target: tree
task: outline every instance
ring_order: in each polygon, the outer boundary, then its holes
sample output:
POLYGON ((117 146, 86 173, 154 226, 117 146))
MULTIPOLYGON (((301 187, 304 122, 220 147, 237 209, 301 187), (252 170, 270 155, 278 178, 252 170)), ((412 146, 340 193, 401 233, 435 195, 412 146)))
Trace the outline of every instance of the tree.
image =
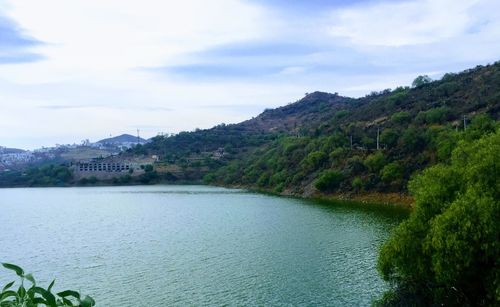
POLYGON ((397 130, 389 128, 385 128, 380 135, 380 142, 390 147, 393 147, 398 144, 397 143, 399 138, 399 133, 397 130))
POLYGON ((410 122, 411 120, 411 116, 408 112, 400 111, 402 112, 397 112, 392 115, 390 120, 397 124, 405 124, 410 122))
POLYGON ((450 164, 435 165, 410 181, 409 187, 416 200, 416 207, 408 219, 397 228, 391 237, 382 247, 378 261, 378 268, 384 279, 395 286, 393 290, 385 295, 380 303, 391 306, 398 305, 500 305, 500 226, 498 222, 500 218, 500 164, 497 159, 500 148, 500 129, 476 141, 462 141, 453 152, 450 164))
POLYGON ((430 83, 432 80, 429 76, 425 75, 419 75, 412 83, 412 87, 414 87, 414 88, 422 86, 422 85, 430 83))
POLYGON ((390 183, 397 180, 401 180, 403 176, 404 172, 404 168, 403 167, 400 163, 396 161, 397 162, 392 162, 384 166, 382 170, 380 172, 381 179, 387 183, 390 183))
POLYGON ((378 172, 383 168, 386 163, 386 158, 384 154, 380 151, 377 151, 377 152, 370 155, 365 159, 364 163, 367 168, 372 172, 374 173, 378 172))
POLYGON ((352 181, 351 185, 352 187, 355 192, 358 192, 363 189, 364 184, 363 180, 359 177, 355 177, 352 181))
POLYGON ((323 192, 330 191, 332 191, 339 187, 339 186, 343 179, 343 174, 337 171, 328 170, 328 171, 323 172, 316 182, 315 183, 315 187, 319 190, 323 192))

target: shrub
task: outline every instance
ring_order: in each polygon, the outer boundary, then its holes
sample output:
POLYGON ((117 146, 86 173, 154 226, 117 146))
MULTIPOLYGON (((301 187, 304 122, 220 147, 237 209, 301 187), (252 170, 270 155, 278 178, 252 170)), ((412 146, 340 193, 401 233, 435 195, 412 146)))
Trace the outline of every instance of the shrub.
POLYGON ((442 123, 449 119, 451 111, 448 107, 441 107, 437 108, 434 108, 427 111, 423 111, 418 114, 416 118, 416 121, 422 123, 432 124, 437 123, 442 123))
POLYGON ((353 189, 353 190, 357 192, 363 189, 364 185, 364 184, 363 180, 359 177, 355 177, 352 181, 351 185, 353 189))
POLYGON ((340 184, 343 180, 343 176, 341 172, 329 170, 322 173, 315 183, 315 187, 322 192, 331 191, 339 187, 340 184))
POLYGON ((411 115, 407 112, 395 112, 391 117, 391 121, 397 124, 402 124, 409 123, 411 119, 411 115))
POLYGON ((365 166, 373 173, 377 173, 383 168, 386 163, 386 159, 384 154, 380 151, 377 152, 372 154, 367 157, 364 162, 365 166))
POLYGON ((302 161, 302 165, 305 170, 314 170, 318 168, 320 166, 327 161, 328 156, 324 152, 320 151, 316 151, 312 152, 302 161))
POLYGON ((399 132, 393 129, 387 128, 385 129, 384 129, 380 135, 380 142, 390 147, 396 146, 399 138, 399 132))
POLYGON ((404 169, 403 167, 400 163, 396 161, 388 164, 384 166, 382 170, 380 172, 381 179, 387 183, 390 183, 394 181, 402 179, 404 173, 404 169))

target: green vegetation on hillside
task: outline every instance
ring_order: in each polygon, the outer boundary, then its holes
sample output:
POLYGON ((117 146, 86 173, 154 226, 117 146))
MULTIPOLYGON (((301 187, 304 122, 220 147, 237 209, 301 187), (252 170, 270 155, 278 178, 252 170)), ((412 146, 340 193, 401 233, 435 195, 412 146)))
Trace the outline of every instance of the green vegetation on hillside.
MULTIPOLYGON (((279 108, 266 110, 259 116, 238 124, 222 124, 210 129, 156 136, 150 143, 134 147, 126 152, 124 156, 155 155, 160 158, 154 170, 137 179, 127 175, 117 178, 108 184, 152 183, 163 182, 199 182, 203 179, 205 183, 248 187, 288 194, 308 195, 319 192, 324 193, 406 193, 408 181, 414 173, 441 162, 447 162, 457 143, 464 139, 473 139, 495 130, 498 125, 500 103, 500 62, 492 65, 481 66, 456 74, 445 74, 441 80, 432 81, 426 76, 417 77, 412 86, 372 93, 364 97, 355 99, 333 94, 317 92, 306 95, 303 99, 279 108)), ((0 174, 0 186, 41 186, 77 184, 90 185, 99 183, 91 177, 75 183, 64 166, 42 166, 23 171, 4 172, 0 174)))
POLYGON ((66 186, 72 183, 73 176, 68 166, 48 164, 37 167, 31 167, 23 171, 18 170, 3 172, 0 175, 0 187, 34 186, 66 186))
POLYGON ((379 269, 384 279, 392 283, 394 288, 383 297, 379 304, 386 306, 442 305, 447 306, 498 306, 500 302, 500 167, 499 159, 500 147, 500 129, 495 133, 489 134, 478 140, 472 137, 461 140, 453 152, 450 162, 436 165, 427 169, 421 174, 410 181, 410 188, 416 200, 416 207, 408 219, 401 224, 382 247, 378 262, 379 269))
POLYGON ((151 143, 131 149, 128 154, 157 154, 163 163, 181 168, 181 173, 176 173, 176 177, 185 180, 200 180, 203 176, 205 183, 249 187, 290 194, 310 194, 311 190, 326 193, 398 192, 406 193, 407 182, 413 174, 435 164, 448 161, 455 145, 463 139, 476 138, 494 130, 498 124, 500 101, 500 62, 490 65, 477 67, 458 74, 447 74, 440 80, 432 81, 426 76, 416 78, 412 87, 403 87, 373 93, 358 99, 348 98, 333 94, 315 92, 296 102, 280 108, 265 111, 257 117, 239 124, 218 126, 211 129, 186 132, 171 136, 157 136, 151 143), (337 174, 334 183, 325 185, 328 174, 337 174), (214 159, 214 151, 222 151, 223 155, 214 159))

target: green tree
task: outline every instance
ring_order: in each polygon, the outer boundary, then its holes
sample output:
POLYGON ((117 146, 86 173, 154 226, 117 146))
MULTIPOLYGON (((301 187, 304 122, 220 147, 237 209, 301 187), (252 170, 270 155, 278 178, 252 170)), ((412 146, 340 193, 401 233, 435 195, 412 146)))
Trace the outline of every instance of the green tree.
POLYGON ((381 179, 387 183, 389 183, 393 182, 397 180, 401 180, 404 174, 404 169, 402 165, 398 162, 396 161, 397 162, 392 162, 384 166, 382 170, 380 172, 381 179))
POLYGON ((500 129, 496 132, 473 142, 462 141, 453 152, 450 164, 440 164, 427 169, 420 175, 411 180, 409 187, 416 200, 416 207, 409 218, 398 227, 390 238, 382 247, 378 261, 378 267, 384 279, 390 282, 395 286, 393 290, 385 295, 380 304, 385 305, 469 305, 498 306, 500 302, 500 197, 500 164, 497 159, 500 148, 500 129))
POLYGON ((394 113, 391 117, 391 121, 397 124, 402 124, 409 123, 411 120, 411 115, 407 112, 401 111, 403 112, 398 112, 394 113))
POLYGON ((377 173, 383 168, 386 163, 386 158, 384 154, 380 151, 377 151, 377 152, 370 155, 365 159, 364 163, 367 168, 373 173, 377 173))
POLYGON ((394 129, 389 128, 385 128, 380 135, 380 142, 383 144, 387 145, 388 147, 392 147, 396 146, 399 138, 399 132, 394 129))
POLYGON ((307 170, 311 171, 316 169, 326 162, 327 162, 328 158, 327 154, 325 152, 319 151, 315 151, 311 153, 302 161, 302 165, 305 170, 307 170))
POLYGON ((352 181, 351 185, 354 191, 357 192, 358 192, 363 189, 364 185, 364 184, 363 180, 359 177, 355 177, 352 181))
POLYGON ((418 76, 412 83, 412 87, 419 87, 425 84, 427 84, 431 82, 432 80, 429 76, 425 75, 418 76))
POLYGON ((320 175, 320 177, 316 180, 315 185, 315 187, 319 190, 323 192, 332 191, 339 187, 340 184, 343 180, 343 174, 337 171, 328 170, 324 172, 320 175))

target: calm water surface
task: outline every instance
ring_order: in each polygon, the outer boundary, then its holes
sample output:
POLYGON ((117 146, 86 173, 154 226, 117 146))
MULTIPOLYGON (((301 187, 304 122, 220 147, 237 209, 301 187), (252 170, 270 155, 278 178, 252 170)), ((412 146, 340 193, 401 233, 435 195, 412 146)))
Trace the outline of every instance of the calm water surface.
MULTIPOLYGON (((329 204, 256 194, 244 191, 200 186, 135 186, 128 187, 0 189, 0 261, 18 264, 34 274, 42 285, 47 286, 53 277, 57 277, 55 290, 74 289, 92 295, 100 306, 160 306, 239 305, 307 306, 314 305, 337 306, 366 306, 384 291, 386 286, 378 276, 375 267, 378 247, 387 237, 391 229, 404 218, 404 214, 386 210, 341 204, 329 204)), ((15 279, 9 271, 0 269, 0 285, 15 279)))

